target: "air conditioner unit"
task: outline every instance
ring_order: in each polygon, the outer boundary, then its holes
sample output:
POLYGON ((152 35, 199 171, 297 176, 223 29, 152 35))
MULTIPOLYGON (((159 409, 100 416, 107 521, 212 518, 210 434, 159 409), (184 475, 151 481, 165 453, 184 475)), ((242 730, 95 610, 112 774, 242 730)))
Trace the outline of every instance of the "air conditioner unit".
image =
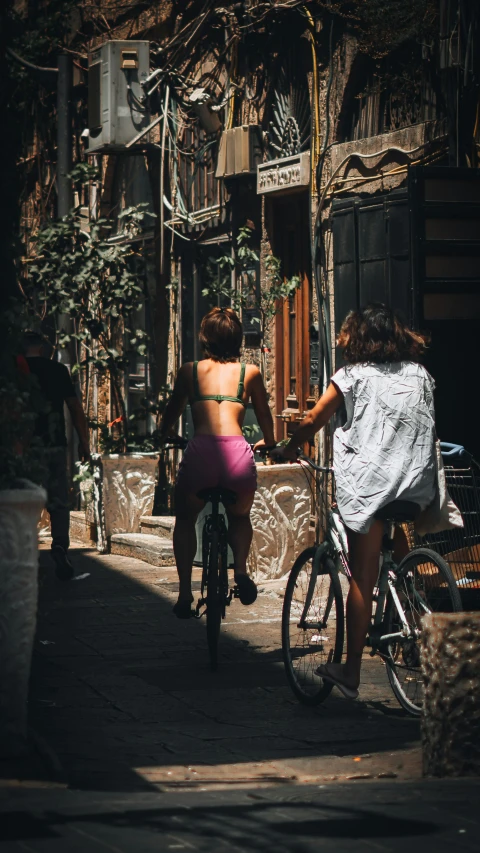
POLYGON ((149 75, 149 41, 127 41, 113 40, 107 42, 89 56, 88 85, 88 153, 122 151, 125 145, 137 136, 150 122, 149 111, 141 83, 149 75))
POLYGON ((243 175, 254 174, 263 157, 262 130, 260 125, 243 125, 223 132, 220 141, 216 172, 214 177, 218 178, 237 177, 243 175))

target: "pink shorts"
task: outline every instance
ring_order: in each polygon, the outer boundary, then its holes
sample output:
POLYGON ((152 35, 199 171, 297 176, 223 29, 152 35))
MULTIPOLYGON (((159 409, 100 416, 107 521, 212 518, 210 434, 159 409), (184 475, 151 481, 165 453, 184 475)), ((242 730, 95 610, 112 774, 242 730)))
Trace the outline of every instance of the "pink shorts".
POLYGON ((253 453, 249 445, 243 437, 236 436, 199 435, 190 440, 179 467, 176 486, 184 492, 197 494, 200 490, 213 487, 222 487, 230 489, 240 495, 255 491, 257 484, 256 470, 253 453))

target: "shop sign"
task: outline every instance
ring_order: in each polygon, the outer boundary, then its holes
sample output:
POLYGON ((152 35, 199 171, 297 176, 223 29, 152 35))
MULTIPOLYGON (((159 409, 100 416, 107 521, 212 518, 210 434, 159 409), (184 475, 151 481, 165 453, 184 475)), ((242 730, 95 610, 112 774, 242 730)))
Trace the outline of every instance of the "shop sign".
POLYGON ((289 191, 307 186, 310 182, 310 152, 302 152, 302 153, 260 164, 257 168, 257 193, 261 194, 274 192, 278 193, 289 191))

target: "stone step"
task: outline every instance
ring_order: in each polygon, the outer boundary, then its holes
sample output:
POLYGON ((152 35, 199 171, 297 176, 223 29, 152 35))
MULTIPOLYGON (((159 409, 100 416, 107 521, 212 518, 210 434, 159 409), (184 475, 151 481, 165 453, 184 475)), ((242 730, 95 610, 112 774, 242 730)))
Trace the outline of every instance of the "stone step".
POLYGON ((141 533, 154 535, 158 537, 171 539, 173 535, 173 530, 175 522, 175 516, 143 516, 140 520, 141 533))
POLYGON ((97 533, 95 524, 93 522, 87 521, 84 509, 79 511, 70 511, 70 537, 72 541, 84 543, 90 545, 94 545, 97 540, 97 533))
POLYGON ((142 533, 118 533, 111 536, 111 553, 113 554, 136 558, 155 566, 175 566, 172 540, 166 537, 160 537, 159 535, 142 533))

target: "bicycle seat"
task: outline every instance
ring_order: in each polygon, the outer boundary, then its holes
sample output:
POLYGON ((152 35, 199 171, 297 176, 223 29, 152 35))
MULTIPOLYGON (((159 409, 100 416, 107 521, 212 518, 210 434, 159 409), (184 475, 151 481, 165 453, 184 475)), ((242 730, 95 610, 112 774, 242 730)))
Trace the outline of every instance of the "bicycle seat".
POLYGON ((375 513, 375 518, 386 521, 405 522, 412 521, 416 519, 420 512, 420 507, 414 502, 402 500, 396 500, 383 507, 375 513))
POLYGON ((233 491, 229 489, 221 487, 210 487, 199 491, 197 495, 201 500, 205 500, 206 502, 210 502, 217 500, 225 506, 236 502, 237 494, 233 491))

